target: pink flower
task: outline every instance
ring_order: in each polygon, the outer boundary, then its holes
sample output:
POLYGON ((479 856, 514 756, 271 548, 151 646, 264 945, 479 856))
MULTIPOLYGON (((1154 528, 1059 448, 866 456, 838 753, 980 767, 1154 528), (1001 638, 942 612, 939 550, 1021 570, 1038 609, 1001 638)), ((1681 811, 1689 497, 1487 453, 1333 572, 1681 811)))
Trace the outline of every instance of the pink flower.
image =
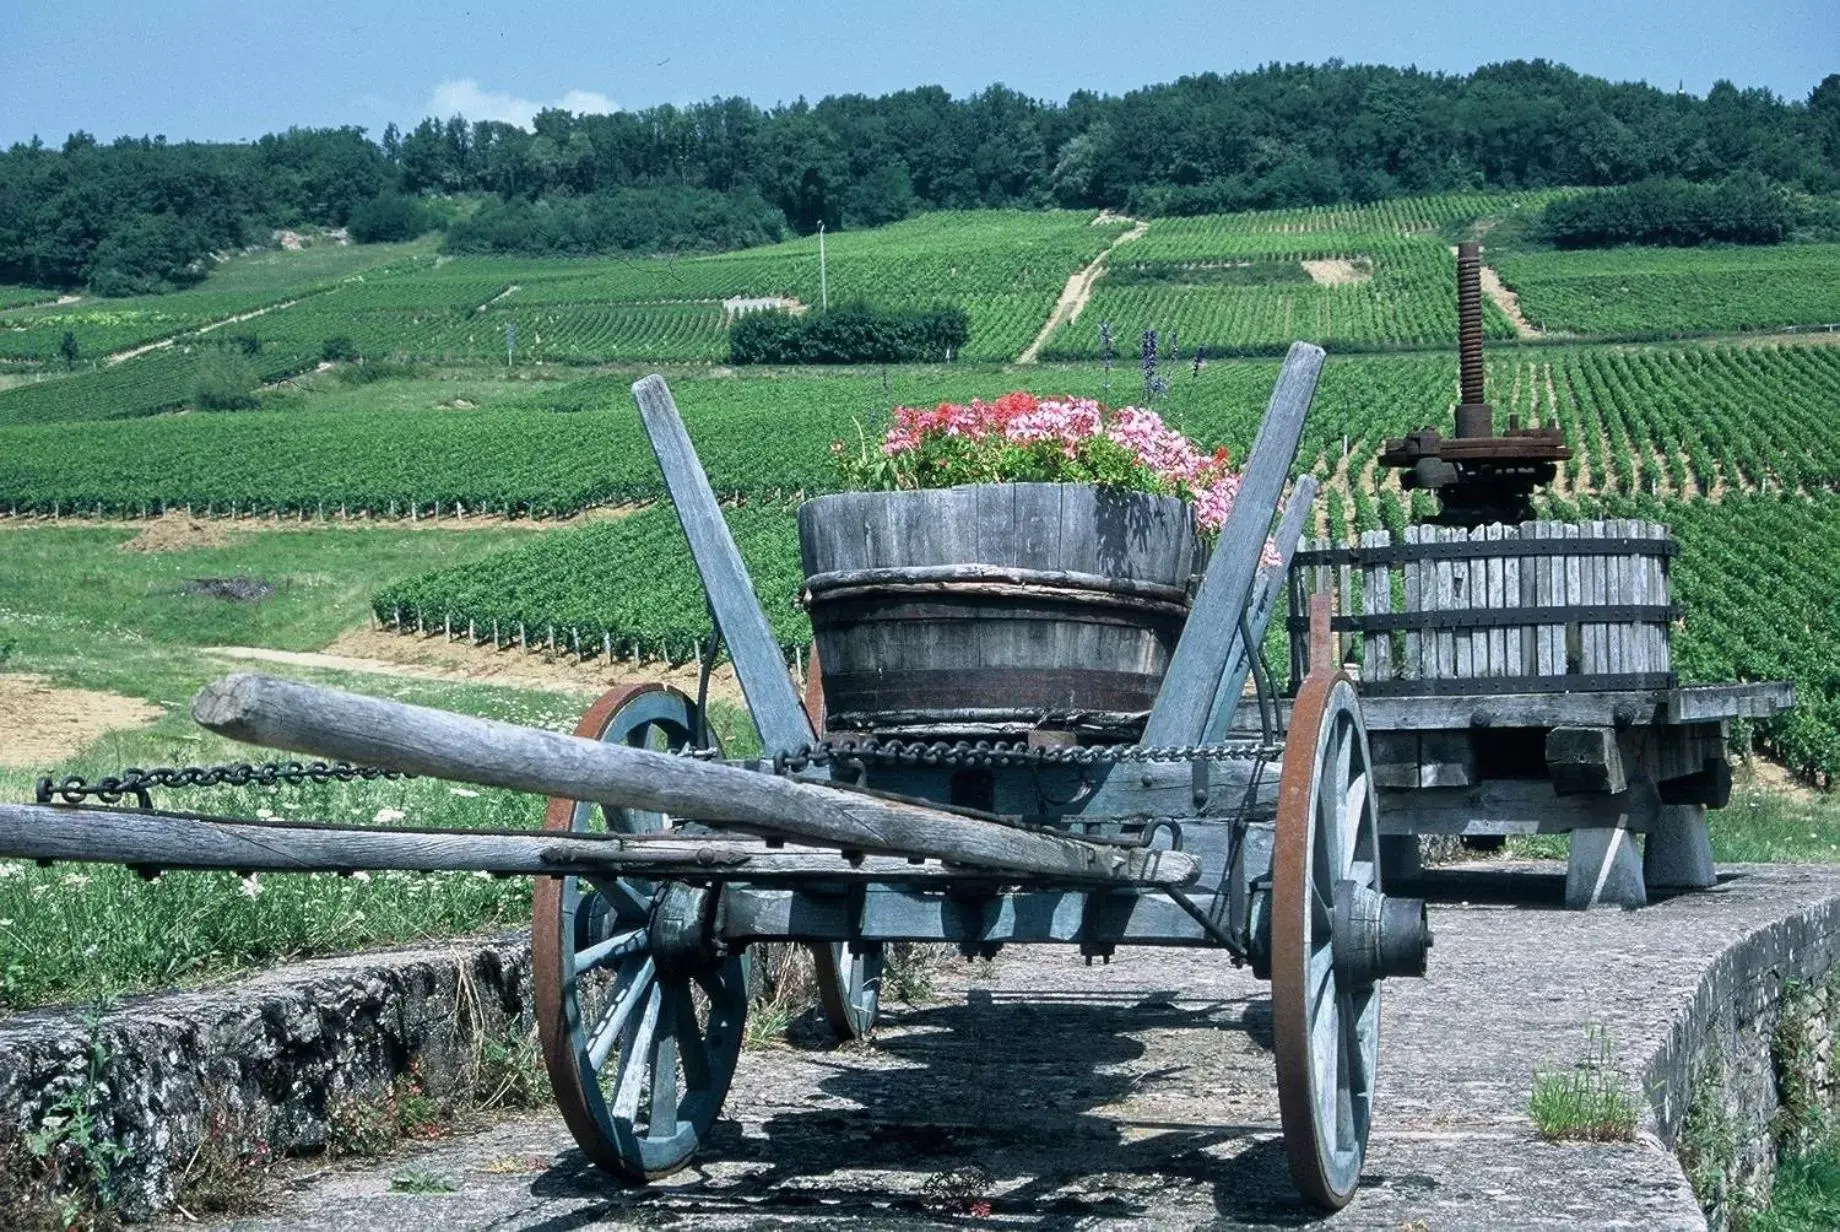
MULTIPOLYGON (((894 485, 909 487, 1010 478, 1004 445, 1049 445, 1068 462, 1070 479, 1092 474, 1088 443, 1103 440, 1123 449, 1137 466, 1134 475, 1122 481, 1129 487, 1174 494, 1192 502, 1199 527, 1217 533, 1229 514, 1239 483, 1225 448, 1206 454, 1152 410, 1130 407, 1110 411, 1094 399, 1069 396, 1042 398, 1017 390, 988 403, 977 398, 964 405, 943 402, 930 409, 898 406, 880 447, 881 455, 894 460, 894 485)), ((1040 478, 1045 459, 1033 450, 1026 474, 1040 478)))

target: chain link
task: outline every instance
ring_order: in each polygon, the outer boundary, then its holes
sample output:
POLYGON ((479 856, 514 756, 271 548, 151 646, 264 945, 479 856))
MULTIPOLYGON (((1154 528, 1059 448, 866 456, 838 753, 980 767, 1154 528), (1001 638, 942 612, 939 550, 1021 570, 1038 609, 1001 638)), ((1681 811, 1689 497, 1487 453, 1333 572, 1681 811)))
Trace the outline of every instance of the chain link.
POLYGON ((404 779, 413 775, 340 761, 288 762, 253 764, 245 763, 177 768, 160 767, 149 770, 131 767, 91 782, 80 776, 40 777, 37 783, 36 802, 78 804, 91 797, 112 805, 128 794, 135 797, 142 808, 151 807, 150 790, 156 788, 271 786, 283 783, 292 784, 404 779))
MULTIPOLYGON (((1057 747, 1006 741, 912 741, 866 738, 827 739, 772 758, 775 773, 796 775, 811 766, 862 764, 925 768, 1092 767, 1101 765, 1219 761, 1270 761, 1282 757, 1282 746, 1253 743, 1153 747, 1140 745, 1057 747)), ((206 788, 405 779, 416 776, 345 762, 288 762, 144 769, 131 767, 93 781, 77 775, 39 777, 36 787, 36 802, 78 804, 91 797, 111 805, 130 795, 144 808, 151 806, 150 790, 157 788, 206 788)), ((683 749, 678 754, 702 760, 718 759, 717 749, 683 749)))
POLYGON ((903 767, 981 768, 1070 766, 1079 767, 1133 763, 1165 763, 1210 761, 1268 761, 1282 757, 1282 746, 1252 743, 1175 746, 1118 745, 1065 747, 1028 745, 1021 742, 993 741, 926 742, 868 738, 841 738, 810 744, 772 758, 775 772, 794 775, 813 765, 869 763, 903 767))

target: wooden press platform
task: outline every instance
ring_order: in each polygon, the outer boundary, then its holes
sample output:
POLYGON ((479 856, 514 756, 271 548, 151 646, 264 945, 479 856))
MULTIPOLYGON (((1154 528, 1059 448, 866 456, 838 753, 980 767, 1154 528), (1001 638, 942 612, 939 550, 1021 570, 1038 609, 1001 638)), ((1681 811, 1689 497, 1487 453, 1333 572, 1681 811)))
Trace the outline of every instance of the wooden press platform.
POLYGON ((1567 906, 1644 905, 1648 888, 1704 888, 1715 882, 1704 814, 1727 803, 1732 779, 1726 753, 1733 720, 1769 718, 1794 704, 1793 686, 1782 682, 1681 686, 1673 671, 1670 636, 1687 614, 1669 601, 1668 566, 1678 547, 1661 524, 1631 520, 1582 523, 1534 522, 1476 529, 1408 526, 1398 543, 1385 531, 1367 532, 1353 545, 1311 541, 1295 557, 1290 577, 1292 681, 1308 673, 1307 613, 1310 595, 1329 591, 1336 599, 1337 659, 1358 680, 1380 796, 1383 840, 1392 876, 1409 876, 1417 867, 1416 835, 1496 836, 1541 833, 1570 833, 1567 906), (1647 835, 1639 852, 1631 835, 1647 835))

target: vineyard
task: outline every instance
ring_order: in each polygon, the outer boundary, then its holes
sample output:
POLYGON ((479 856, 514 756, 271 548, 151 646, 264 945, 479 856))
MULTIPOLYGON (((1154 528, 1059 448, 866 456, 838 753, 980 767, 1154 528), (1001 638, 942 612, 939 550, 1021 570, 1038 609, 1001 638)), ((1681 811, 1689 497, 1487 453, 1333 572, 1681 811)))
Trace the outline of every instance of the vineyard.
MULTIPOLYGON (((577 655, 679 662, 696 658, 712 635, 707 603, 673 509, 657 505, 620 520, 556 533, 470 565, 435 572, 385 589, 372 604, 379 622, 406 632, 434 632, 499 647, 546 648, 577 655), (648 580, 642 587, 632 584, 640 568, 648 580)), ((790 506, 732 508, 726 515, 778 640, 787 652, 809 643, 809 625, 794 603, 802 584, 796 526, 790 506)))
MULTIPOLYGON (((104 431, 83 423, 0 427, 0 513, 137 515, 188 506, 200 513, 422 516, 457 511, 556 516, 591 506, 657 499, 663 489, 628 394, 629 374, 509 386, 508 401, 476 409, 277 411, 187 415, 114 423, 104 431)), ((1141 399, 1141 385, 1124 373, 1109 393, 1099 370, 1029 369, 1026 376, 958 367, 905 367, 887 374, 788 375, 749 379, 673 377, 673 388, 716 490, 728 496, 771 500, 834 485, 828 445, 874 427, 896 403, 997 396, 1021 385, 1039 393, 1077 393, 1121 403, 1141 399)), ((1332 364, 1319 396, 1306 456, 1328 460, 1346 426, 1369 432, 1379 416, 1398 431, 1449 400, 1455 378, 1432 360, 1387 358, 1332 364)), ((1160 409, 1199 438, 1240 450, 1249 445, 1277 366, 1264 360, 1222 363, 1174 382, 1160 409)), ((440 382, 427 382, 431 400, 448 398, 440 382)))
POLYGON ((1732 247, 1701 250, 1651 249, 1517 253, 1493 259, 1505 283, 1519 295, 1521 310, 1536 327, 1549 331, 1596 337, 1640 338, 1722 331, 1770 329, 1793 325, 1840 323, 1840 244, 1806 244, 1762 248, 1732 247))
MULTIPOLYGON (((60 343, 67 332, 73 337, 83 360, 95 360, 133 347, 203 329, 234 317, 328 292, 353 279, 390 276, 392 272, 413 268, 428 250, 426 245, 343 246, 328 244, 294 252, 261 252, 231 258, 196 290, 116 300, 90 298, 70 305, 46 304, 47 292, 32 293, 38 305, 0 314, 0 360, 51 363, 60 360, 60 343)), ((266 336, 266 327, 251 323, 248 332, 266 336)), ((0 289, 0 308, 5 308, 4 289, 0 289)))
MULTIPOLYGON (((1062 359, 1086 359, 1100 355, 1099 322, 1109 322, 1128 350, 1148 327, 1192 353, 1200 346, 1215 354, 1277 353, 1298 337, 1350 350, 1448 346, 1456 330, 1455 310, 1450 293, 1455 267, 1450 245, 1473 221, 1536 208, 1553 194, 1500 195, 1454 194, 1384 202, 1369 207, 1282 211, 1155 220, 1144 237, 1114 254, 1085 311, 1054 334, 1043 354, 1062 359)), ((1485 328, 1494 337, 1513 337, 1513 324, 1491 304, 1485 306, 1485 328)))

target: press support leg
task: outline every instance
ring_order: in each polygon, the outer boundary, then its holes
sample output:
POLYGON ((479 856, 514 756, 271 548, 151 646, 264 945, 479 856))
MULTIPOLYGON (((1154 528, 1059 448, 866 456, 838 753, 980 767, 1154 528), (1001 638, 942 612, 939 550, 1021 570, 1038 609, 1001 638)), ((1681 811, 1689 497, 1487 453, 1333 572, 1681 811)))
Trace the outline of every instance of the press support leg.
POLYGON ((1581 910, 1597 906, 1641 907, 1647 904, 1642 862, 1631 833, 1620 827, 1600 827, 1576 830, 1571 833, 1565 896, 1565 905, 1570 909, 1581 910))
POLYGON ((1706 818, 1704 805, 1662 806, 1645 840, 1643 870, 1647 885, 1659 889, 1701 889, 1717 884, 1706 818))

